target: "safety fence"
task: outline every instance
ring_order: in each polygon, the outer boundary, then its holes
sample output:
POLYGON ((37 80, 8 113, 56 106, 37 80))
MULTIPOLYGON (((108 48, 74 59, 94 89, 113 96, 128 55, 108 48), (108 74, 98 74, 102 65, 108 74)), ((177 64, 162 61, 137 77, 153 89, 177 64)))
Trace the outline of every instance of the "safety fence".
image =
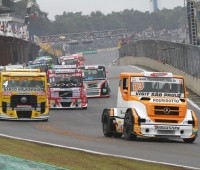
POLYGON ((200 76, 200 48, 196 46, 186 44, 182 43, 178 43, 166 41, 154 40, 139 40, 141 41, 136 41, 125 45, 120 48, 119 51, 119 57, 121 58, 127 56, 141 57, 145 57, 153 59, 172 66, 194 77, 199 78, 200 76))

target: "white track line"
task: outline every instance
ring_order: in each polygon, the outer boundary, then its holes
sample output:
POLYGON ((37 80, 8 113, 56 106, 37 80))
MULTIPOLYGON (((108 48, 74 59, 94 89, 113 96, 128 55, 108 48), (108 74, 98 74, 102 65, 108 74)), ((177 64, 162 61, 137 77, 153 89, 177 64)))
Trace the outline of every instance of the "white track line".
POLYGON ((175 164, 163 162, 154 161, 150 160, 136 158, 134 157, 130 157, 121 155, 109 154, 95 151, 84 149, 73 147, 72 147, 61 145, 50 143, 38 141, 27 139, 25 139, 17 137, 10 136, 2 134, 0 134, 0 136, 18 140, 31 142, 39 144, 43 144, 51 146, 59 147, 61 148, 70 149, 74 150, 81 151, 88 153, 96 154, 106 156, 110 156, 119 158, 123 158, 133 160, 145 162, 151 163, 160 164, 171 166, 185 168, 197 170, 200 170, 200 168, 194 167, 186 166, 175 164))
POLYGON ((109 66, 110 68, 113 64, 114 63, 120 58, 117 58, 113 60, 112 63, 109 64, 109 66))

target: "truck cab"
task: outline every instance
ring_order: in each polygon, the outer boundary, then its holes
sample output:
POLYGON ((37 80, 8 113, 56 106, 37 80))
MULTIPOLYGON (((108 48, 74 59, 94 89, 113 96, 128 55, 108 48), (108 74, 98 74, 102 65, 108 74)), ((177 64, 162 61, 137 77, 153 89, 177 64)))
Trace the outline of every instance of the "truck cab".
POLYGON ((110 97, 110 89, 109 82, 107 79, 107 74, 106 69, 104 65, 85 65, 85 66, 78 67, 83 70, 84 76, 84 82, 85 86, 87 89, 87 97, 110 97))
POLYGON ((0 119, 19 120, 43 120, 48 121, 49 115, 49 108, 47 94, 48 91, 46 73, 42 73, 37 69, 7 69, 0 72, 0 87, 1 85, 0 92, 1 93, 0 100, 0 119))
POLYGON ((79 66, 83 66, 85 63, 85 59, 82 53, 77 53, 79 54, 74 54, 67 56, 62 56, 58 58, 58 64, 63 65, 73 65, 78 68, 79 66))
POLYGON ((105 108, 102 114, 102 124, 103 132, 105 136, 115 136, 120 137, 123 135, 125 139, 136 139, 137 136, 160 138, 181 138, 185 142, 190 143, 194 142, 197 137, 198 129, 198 122, 197 117, 194 111, 188 109, 187 102, 187 97, 188 93, 186 90, 185 82, 183 77, 166 72, 143 72, 141 73, 121 73, 120 78, 118 90, 117 107, 115 108, 105 108))
POLYGON ((83 75, 82 70, 73 67, 73 64, 72 66, 68 65, 55 65, 54 64, 53 69, 49 69, 47 75, 48 73, 49 93, 49 98, 50 108, 53 109, 87 109, 88 102, 87 95, 86 97, 87 92, 85 87, 83 83, 83 75))

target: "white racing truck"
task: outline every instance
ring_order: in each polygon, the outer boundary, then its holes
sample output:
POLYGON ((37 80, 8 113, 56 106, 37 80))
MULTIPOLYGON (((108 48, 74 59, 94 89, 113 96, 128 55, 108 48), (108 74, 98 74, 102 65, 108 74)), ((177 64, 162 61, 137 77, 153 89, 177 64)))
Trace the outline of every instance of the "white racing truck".
POLYGON ((187 104, 187 97, 188 93, 186 90, 184 79, 182 76, 173 75, 172 73, 160 72, 145 72, 141 73, 121 73, 120 77, 120 81, 118 91, 117 108, 104 108, 102 115, 102 127, 104 136, 109 137, 120 137, 123 135, 124 138, 128 140, 133 140, 137 138, 137 136, 149 137, 158 138, 176 138, 183 139, 184 142, 189 143, 193 143, 197 137, 198 133, 198 120, 196 115, 194 111, 188 109, 187 104))
POLYGON ((84 76, 83 75, 84 80, 84 84, 87 89, 87 96, 88 98, 95 97, 110 97, 110 90, 109 81, 107 80, 106 73, 107 75, 106 69, 104 65, 85 65, 85 66, 78 67, 83 70, 84 76))

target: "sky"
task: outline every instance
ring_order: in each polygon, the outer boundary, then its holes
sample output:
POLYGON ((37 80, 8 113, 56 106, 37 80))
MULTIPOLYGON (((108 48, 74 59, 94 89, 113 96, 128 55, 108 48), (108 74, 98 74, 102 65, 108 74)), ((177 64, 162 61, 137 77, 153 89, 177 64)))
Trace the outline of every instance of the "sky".
MULTIPOLYGON (((100 11, 105 14, 122 11, 126 9, 132 9, 137 10, 142 12, 149 11, 150 11, 150 0, 36 0, 39 5, 41 10, 48 13, 48 15, 49 19, 54 20, 54 16, 57 15, 62 15, 64 11, 69 12, 74 12, 72 13, 78 12, 82 12, 82 14, 89 14, 92 12, 96 11, 100 11)), ((175 7, 179 6, 183 7, 184 5, 184 0, 158 0, 159 2, 159 9, 167 8, 168 9, 172 9, 175 7)))

